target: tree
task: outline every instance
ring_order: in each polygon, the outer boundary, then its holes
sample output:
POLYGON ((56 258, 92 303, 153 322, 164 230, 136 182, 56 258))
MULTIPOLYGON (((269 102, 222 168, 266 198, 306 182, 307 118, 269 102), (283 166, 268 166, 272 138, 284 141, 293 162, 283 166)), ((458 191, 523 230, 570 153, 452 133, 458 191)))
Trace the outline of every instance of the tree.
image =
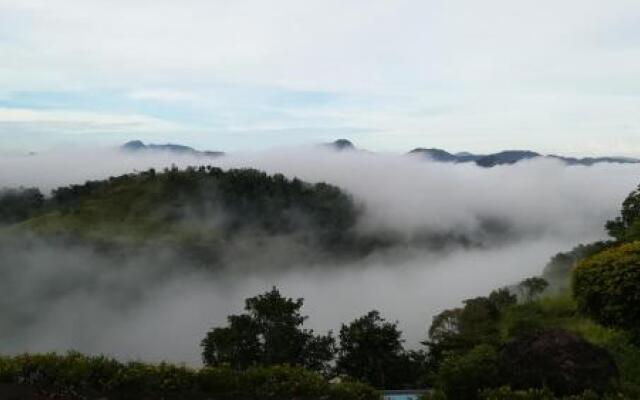
POLYGON ((532 277, 525 279, 518 284, 518 288, 521 294, 523 299, 527 302, 532 302, 538 296, 543 293, 548 286, 548 282, 543 278, 539 277, 532 277))
POLYGON ((571 272, 578 262, 605 249, 613 246, 617 242, 609 241, 599 241, 588 244, 581 244, 575 247, 571 250, 567 252, 562 252, 557 254, 552 257, 545 267, 542 276, 551 284, 562 289, 570 287, 571 272))
POLYGON ((517 303, 517 296, 511 292, 508 288, 501 288, 492 291, 489 296, 488 299, 494 306, 497 310, 501 311, 517 303))
POLYGON ((433 368, 437 368, 447 355, 451 353, 463 353, 480 344, 496 344, 499 338, 499 331, 498 324, 500 316, 500 310, 496 305, 497 297, 507 297, 503 294, 494 294, 493 300, 486 297, 480 297, 464 300, 464 307, 446 310, 434 317, 429 332, 429 341, 422 343, 429 347, 429 358, 433 368))
POLYGON ((283 297, 275 287, 270 291, 246 300, 245 306, 246 314, 228 316, 229 326, 212 329, 201 343, 203 350, 203 362, 209 366, 227 364, 236 369, 244 369, 256 365, 268 365, 287 364, 299 366, 326 373, 335 352, 335 339, 330 335, 314 335, 313 331, 301 328, 307 317, 300 314, 304 300, 300 298, 295 300, 283 297))
POLYGON ((605 326, 625 329, 630 331, 640 338, 640 278, 640 242, 637 241, 606 250, 581 261, 574 270, 572 284, 574 296, 580 312, 605 326))
POLYGON ((606 228, 610 236, 614 237, 617 241, 630 241, 640 239, 640 186, 635 190, 629 194, 627 198, 623 201, 621 215, 613 220, 608 221, 606 224, 606 228))
POLYGON ((418 354, 405 352, 402 344, 401 333, 397 327, 397 323, 390 323, 380 316, 379 312, 374 310, 346 325, 342 325, 339 336, 340 340, 340 345, 336 367, 338 373, 347 375, 380 389, 401 388, 415 382, 415 371, 421 371, 424 358, 418 357, 418 354))

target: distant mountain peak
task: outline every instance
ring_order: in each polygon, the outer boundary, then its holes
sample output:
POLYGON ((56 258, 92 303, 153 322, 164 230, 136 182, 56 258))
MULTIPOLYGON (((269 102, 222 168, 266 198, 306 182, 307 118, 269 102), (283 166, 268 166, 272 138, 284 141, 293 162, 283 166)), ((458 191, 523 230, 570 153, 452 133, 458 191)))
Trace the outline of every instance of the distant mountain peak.
POLYGON ((134 140, 128 142, 121 146, 121 150, 129 152, 152 151, 161 151, 182 154, 188 154, 212 157, 224 155, 224 152, 214 151, 199 151, 191 147, 177 144, 146 144, 139 140, 134 140))
POLYGON ((333 149, 339 151, 349 151, 356 150, 355 146, 350 140, 346 139, 338 139, 332 142, 323 144, 325 145, 325 146, 333 149))
POLYGON ((122 150, 134 151, 143 149, 146 147, 144 143, 142 141, 138 140, 134 140, 128 142, 121 146, 122 150))

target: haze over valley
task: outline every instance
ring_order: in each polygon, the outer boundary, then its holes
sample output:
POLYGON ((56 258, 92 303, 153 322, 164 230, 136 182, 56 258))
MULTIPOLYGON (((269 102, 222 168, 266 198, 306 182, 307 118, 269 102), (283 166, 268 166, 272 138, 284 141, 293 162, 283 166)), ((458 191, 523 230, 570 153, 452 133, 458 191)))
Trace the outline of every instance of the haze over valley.
MULTIPOLYGON (((311 183, 325 182, 337 186, 346 198, 336 200, 354 217, 338 216, 338 225, 322 228, 328 213, 315 222, 295 222, 293 228, 264 228, 260 218, 228 208, 237 201, 258 202, 254 194, 244 199, 216 200, 203 210, 200 197, 179 196, 181 186, 167 187, 178 196, 172 200, 180 214, 170 227, 158 212, 169 203, 155 202, 145 180, 114 186, 110 199, 86 192, 77 220, 50 212, 26 222, 5 226, 2 250, 2 314, 1 351, 8 353, 74 349, 93 354, 105 352, 123 359, 166 360, 200 364, 198 342, 209 327, 224 323, 227 315, 238 312, 244 298, 275 286, 292 297, 304 297, 309 326, 321 332, 339 329, 339 324, 375 308, 390 320, 398 320, 410 347, 418 348, 434 315, 466 299, 541 272, 551 256, 576 245, 604 238, 603 222, 615 216, 621 200, 635 187, 640 171, 638 164, 602 163, 591 166, 571 166, 559 160, 540 158, 490 168, 464 163, 443 163, 398 154, 342 151, 320 146, 305 146, 208 158, 199 154, 158 151, 141 153, 102 148, 71 152, 54 152, 2 159, 0 187, 38 187, 47 195, 51 189, 155 168, 158 174, 164 169, 209 165, 223 169, 251 168, 311 183), (207 236, 231 229, 225 221, 232 218, 244 227, 221 242, 207 236), (323 241, 321 230, 330 228, 342 244, 323 241), (215 257, 206 251, 184 250, 196 242, 215 250, 215 257), (99 212, 86 207, 120 207, 124 210, 99 212), (101 250, 97 243, 118 247, 120 253, 101 250), (146 232, 145 223, 161 232, 146 232), (182 241, 181 234, 193 238, 182 241)), ((290 221, 306 220, 304 209, 296 216, 277 215, 290 221)))

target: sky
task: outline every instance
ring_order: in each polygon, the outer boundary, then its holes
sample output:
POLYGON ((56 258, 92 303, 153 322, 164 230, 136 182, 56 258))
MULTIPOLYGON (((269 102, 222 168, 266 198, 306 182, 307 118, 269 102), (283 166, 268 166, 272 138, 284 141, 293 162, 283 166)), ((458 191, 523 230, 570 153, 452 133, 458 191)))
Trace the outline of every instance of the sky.
POLYGON ((385 0, 260 1, 242 0, 82 0, 0 0, 0 154, 48 151, 68 147, 113 146, 135 138, 154 143, 180 143, 208 150, 237 151, 258 150, 348 138, 368 150, 402 153, 416 147, 437 147, 455 151, 491 152, 506 149, 529 149, 545 153, 640 156, 640 3, 636 0, 385 0))

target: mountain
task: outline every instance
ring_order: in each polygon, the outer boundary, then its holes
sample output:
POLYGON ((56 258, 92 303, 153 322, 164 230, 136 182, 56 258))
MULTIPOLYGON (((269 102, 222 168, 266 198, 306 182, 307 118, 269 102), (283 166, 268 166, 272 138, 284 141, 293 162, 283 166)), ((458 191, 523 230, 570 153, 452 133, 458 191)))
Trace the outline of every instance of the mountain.
POLYGON ((423 156, 430 159, 434 161, 443 162, 459 162, 459 157, 444 150, 435 148, 417 148, 410 151, 409 154, 423 156))
POLYGON ((410 151, 409 155, 421 157, 437 162, 460 163, 474 163, 478 166, 488 168, 500 165, 511 165, 526 160, 537 158, 546 158, 559 160, 571 166, 579 165, 584 166, 590 166, 600 163, 640 163, 639 159, 623 157, 592 157, 578 158, 555 155, 543 155, 536 152, 525 150, 508 150, 495 153, 481 155, 467 152, 461 152, 453 154, 441 149, 433 148, 417 148, 410 151))
MULTIPOLYGON (((408 155, 415 156, 438 162, 453 163, 474 163, 481 167, 489 168, 501 165, 511 165, 526 160, 538 158, 543 158, 559 160, 571 166, 590 166, 600 163, 618 163, 623 164, 640 163, 640 159, 624 157, 591 157, 577 158, 552 154, 546 155, 527 150, 508 150, 487 154, 476 154, 468 152, 459 152, 454 154, 438 148, 423 148, 419 147, 409 151, 408 155)), ((222 151, 200 151, 188 146, 177 144, 146 144, 138 140, 134 140, 124 144, 119 148, 123 151, 135 153, 140 152, 167 152, 175 154, 184 154, 205 157, 219 157, 226 154, 222 151)), ((339 152, 346 152, 359 150, 349 139, 339 139, 331 142, 320 145, 339 152)))
POLYGON ((128 152, 143 152, 150 151, 167 152, 179 154, 185 154, 201 156, 214 157, 222 156, 226 153, 217 151, 199 151, 191 147, 177 144, 146 144, 138 140, 134 140, 128 142, 121 146, 121 150, 128 152))
POLYGON ((351 151, 356 150, 356 148, 354 144, 350 141, 346 139, 339 139, 332 142, 323 144, 327 147, 337 151, 351 151))

